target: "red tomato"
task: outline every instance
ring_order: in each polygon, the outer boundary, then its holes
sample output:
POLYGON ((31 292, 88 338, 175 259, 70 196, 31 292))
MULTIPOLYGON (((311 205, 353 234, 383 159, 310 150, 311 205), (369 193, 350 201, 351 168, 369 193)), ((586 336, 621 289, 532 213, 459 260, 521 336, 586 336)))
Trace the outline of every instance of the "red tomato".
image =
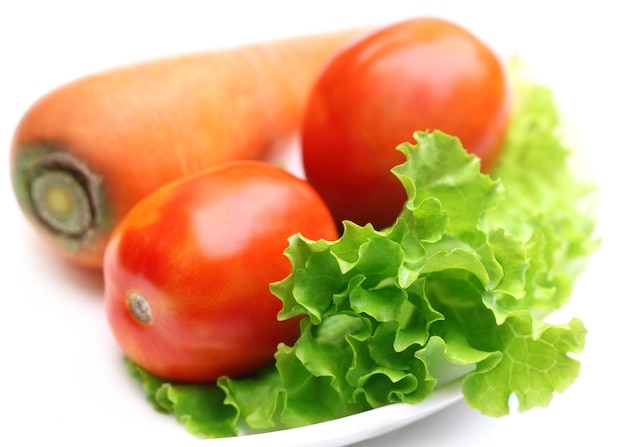
POLYGON ((378 229, 392 225, 406 200, 404 189, 389 169, 405 161, 404 157, 396 148, 401 142, 412 141, 414 132, 439 130, 458 137, 468 151, 481 158, 483 171, 489 171, 497 161, 505 134, 510 112, 510 91, 504 68, 496 55, 470 32, 450 22, 432 18, 420 18, 398 23, 371 33, 338 52, 321 73, 312 91, 304 116, 302 132, 303 163, 307 179, 322 195, 338 223, 347 218, 359 224, 371 223, 378 229))
POLYGON ((251 372, 272 361, 279 342, 292 343, 299 334, 299 319, 279 321, 277 315, 283 303, 270 293, 269 284, 287 277, 292 266, 283 253, 288 244, 288 237, 298 232, 310 238, 331 240, 337 238, 337 231, 330 212, 315 190, 306 182, 269 163, 243 160, 165 186, 138 203, 116 228, 105 252, 104 263, 106 312, 113 334, 125 354, 142 367, 165 379, 188 382, 211 382, 221 375, 238 376, 251 372))

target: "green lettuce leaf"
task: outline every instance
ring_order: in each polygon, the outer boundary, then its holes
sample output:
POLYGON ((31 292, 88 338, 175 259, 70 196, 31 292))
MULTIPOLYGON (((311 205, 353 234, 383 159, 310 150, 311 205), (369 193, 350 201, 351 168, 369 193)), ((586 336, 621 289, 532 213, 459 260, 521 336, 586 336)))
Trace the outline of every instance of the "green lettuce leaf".
POLYGON ((515 108, 506 145, 497 169, 490 175, 481 174, 479 160, 465 151, 458 139, 438 131, 415 133, 415 141, 398 146, 407 161, 392 170, 409 195, 404 210, 393 225, 382 230, 345 221, 343 235, 336 241, 310 240, 298 234, 291 237, 285 254, 293 267, 288 277, 270 286, 272 291, 284 304, 278 318, 301 316, 301 337, 291 346, 279 345, 274 364, 245 379, 222 377, 214 384, 186 385, 164 382, 129 362, 133 374, 142 382, 149 400, 161 411, 170 412, 197 436, 218 437, 296 427, 349 415, 396 402, 417 403, 426 399, 439 384, 463 376, 462 390, 467 403, 487 415, 498 417, 509 413, 511 399, 515 396, 520 412, 549 403, 555 392, 563 392, 577 377, 581 366, 573 354, 582 352, 587 330, 578 318, 559 325, 547 323, 544 318, 567 302, 577 275, 596 246, 592 209, 594 189, 576 178, 568 164, 569 150, 563 145, 556 105, 548 88, 528 82, 517 81, 515 108))
POLYGON ((156 411, 173 414, 176 418, 190 433, 199 437, 209 437, 213 438, 234 436, 238 434, 237 426, 239 413, 235 407, 225 405, 225 392, 213 384, 190 384, 170 383, 161 379, 142 368, 128 359, 125 359, 131 375, 143 384, 143 390, 156 411))

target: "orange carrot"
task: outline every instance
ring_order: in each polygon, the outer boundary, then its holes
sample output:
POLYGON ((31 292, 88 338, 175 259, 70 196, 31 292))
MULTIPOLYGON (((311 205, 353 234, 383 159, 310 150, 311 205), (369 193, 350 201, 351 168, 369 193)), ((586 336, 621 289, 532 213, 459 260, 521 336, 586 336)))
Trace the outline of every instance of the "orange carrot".
POLYGON ((299 125, 304 103, 314 80, 323 64, 340 45, 359 34, 361 29, 307 36, 141 63, 100 73, 73 81, 45 95, 26 112, 16 129, 11 152, 11 174, 15 194, 23 211, 38 233, 62 254, 81 265, 101 268, 102 253, 114 226, 138 200, 165 183, 223 162, 236 159, 269 159, 286 145, 299 125))

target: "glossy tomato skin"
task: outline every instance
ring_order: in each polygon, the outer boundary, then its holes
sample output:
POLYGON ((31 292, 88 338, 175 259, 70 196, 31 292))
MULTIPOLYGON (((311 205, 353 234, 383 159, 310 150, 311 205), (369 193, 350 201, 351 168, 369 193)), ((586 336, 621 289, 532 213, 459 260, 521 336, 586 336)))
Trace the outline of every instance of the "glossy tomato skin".
POLYGON ((497 161, 505 135, 510 112, 510 91, 505 70, 496 54, 468 31, 451 22, 434 18, 418 18, 394 24, 365 36, 337 53, 322 72, 313 88, 304 116, 302 130, 302 146, 303 164, 307 178, 322 195, 338 222, 348 219, 360 224, 371 223, 379 229, 392 224, 398 215, 406 199, 405 190, 389 170, 406 159, 396 148, 401 143, 413 140, 414 131, 440 130, 458 137, 466 149, 481 158, 483 171, 488 172, 497 161))
POLYGON ((278 321, 277 315, 283 304, 269 291, 269 283, 283 279, 290 273, 290 262, 283 253, 288 244, 288 237, 298 232, 310 238, 334 240, 338 235, 331 214, 319 196, 309 184, 279 168, 264 162, 244 161, 233 163, 165 186, 138 203, 117 227, 105 252, 104 263, 106 311, 111 330, 126 356, 156 375, 169 380, 188 382, 210 382, 222 375, 234 377, 252 372, 271 361, 279 342, 292 343, 299 334, 299 319, 278 321), (130 295, 143 297, 150 308, 150 318, 143 322, 129 299, 130 295))

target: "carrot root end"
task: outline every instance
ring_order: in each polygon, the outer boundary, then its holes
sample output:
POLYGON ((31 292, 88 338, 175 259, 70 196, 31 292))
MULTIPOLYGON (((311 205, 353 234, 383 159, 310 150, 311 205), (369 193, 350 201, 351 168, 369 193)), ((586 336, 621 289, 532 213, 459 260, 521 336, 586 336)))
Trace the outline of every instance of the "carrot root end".
POLYGON ((92 226, 93 218, 88 195, 80 182, 72 175, 66 171, 52 170, 45 170, 31 181, 31 193, 34 210, 41 220, 53 230, 71 237, 77 237, 89 230, 92 226))
POLYGON ((110 216, 102 188, 102 179, 97 174, 93 173, 85 163, 70 154, 56 149, 50 145, 16 147, 12 173, 13 185, 17 199, 24 213, 34 221, 41 232, 60 246, 69 251, 76 250, 90 241, 98 234, 110 229, 110 216))

